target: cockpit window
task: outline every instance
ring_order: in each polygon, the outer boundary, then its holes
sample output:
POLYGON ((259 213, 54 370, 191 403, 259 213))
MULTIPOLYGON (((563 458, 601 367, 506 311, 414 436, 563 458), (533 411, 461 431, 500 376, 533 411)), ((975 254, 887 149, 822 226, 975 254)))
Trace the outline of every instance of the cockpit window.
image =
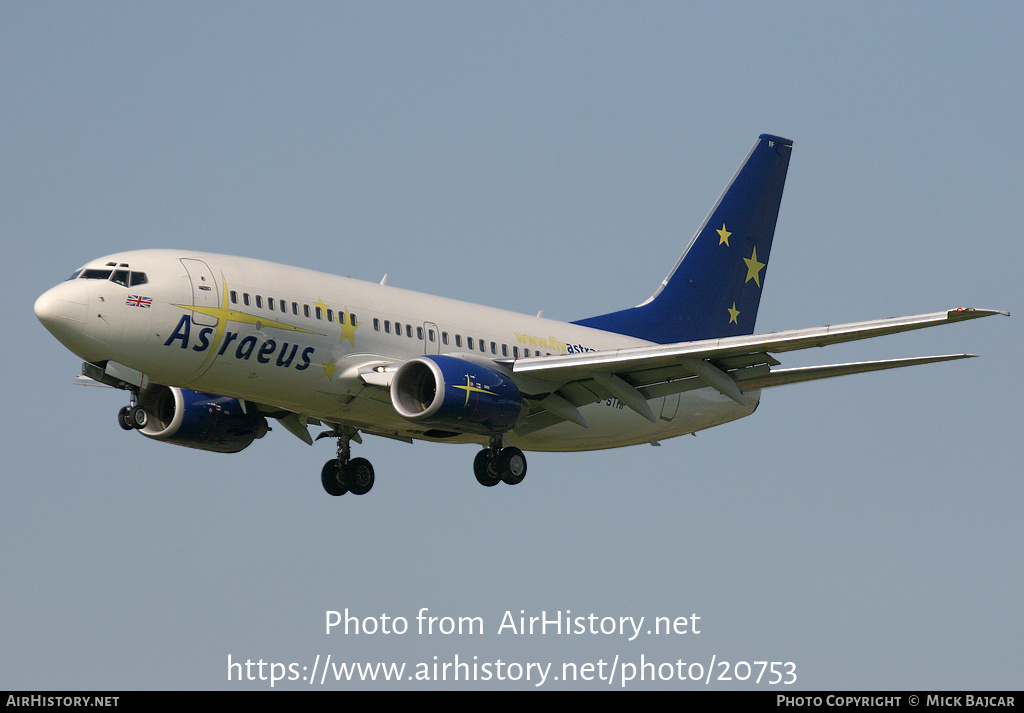
POLYGON ((80 275, 81 279, 99 279, 104 280, 109 279, 112 271, 109 269, 84 269, 80 275))
MULTIPOLYGON (((127 287, 132 287, 148 283, 147 273, 141 272, 130 271, 126 269, 104 269, 80 269, 73 273, 68 279, 84 279, 109 280, 117 284, 127 287)), ((125 264, 119 267, 127 267, 125 264)))

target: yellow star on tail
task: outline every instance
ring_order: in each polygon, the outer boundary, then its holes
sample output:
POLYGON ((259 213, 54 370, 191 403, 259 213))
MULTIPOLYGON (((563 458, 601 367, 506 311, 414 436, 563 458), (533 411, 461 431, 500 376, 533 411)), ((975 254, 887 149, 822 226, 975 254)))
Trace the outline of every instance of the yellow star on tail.
POLYGON ((764 263, 757 261, 756 246, 753 248, 752 257, 743 259, 747 266, 747 274, 744 282, 750 281, 752 278, 759 288, 760 286, 759 272, 767 265, 764 263))
POLYGON ((738 324, 738 316, 740 313, 740 311, 736 309, 736 305, 733 301, 732 307, 727 309, 730 316, 729 323, 734 323, 738 324))
POLYGON ((724 222, 721 229, 716 230, 720 237, 719 245, 723 244, 723 242, 726 246, 730 246, 728 240, 732 233, 726 230, 726 226, 724 222))

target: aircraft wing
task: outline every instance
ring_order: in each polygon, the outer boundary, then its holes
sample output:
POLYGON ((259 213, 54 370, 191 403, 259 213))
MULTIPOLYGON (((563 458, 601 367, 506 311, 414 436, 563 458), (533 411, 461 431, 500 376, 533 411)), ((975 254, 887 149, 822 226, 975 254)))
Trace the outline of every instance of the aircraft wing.
POLYGON ((709 386, 741 404, 743 391, 842 375, 971 357, 963 354, 775 370, 771 368, 780 364, 769 354, 823 346, 984 317, 1008 312, 967 308, 902 317, 778 332, 604 351, 522 359, 507 364, 522 381, 523 391, 534 410, 515 430, 527 433, 566 420, 587 426, 577 408, 612 396, 653 422, 655 417, 646 401, 653 398, 709 386))

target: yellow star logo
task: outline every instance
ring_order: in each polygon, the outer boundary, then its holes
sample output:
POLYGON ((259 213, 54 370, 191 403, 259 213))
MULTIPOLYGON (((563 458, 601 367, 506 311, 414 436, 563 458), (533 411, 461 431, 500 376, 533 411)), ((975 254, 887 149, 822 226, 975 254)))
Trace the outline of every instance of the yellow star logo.
POLYGON ((454 388, 465 390, 466 394, 464 405, 467 405, 469 400, 470 395, 472 392, 490 394, 489 390, 471 385, 470 377, 467 373, 466 378, 466 385, 453 385, 454 388))
POLYGON ((346 340, 350 341, 353 347, 355 347, 354 338, 354 333, 356 329, 361 323, 353 319, 345 308, 339 314, 339 321, 341 325, 341 334, 338 342, 339 344, 346 340))
POLYGON ((756 245, 753 249, 752 256, 749 258, 744 258, 747 268, 747 274, 744 282, 750 281, 752 278, 759 288, 760 286, 759 272, 767 265, 757 260, 756 249, 756 245))
POLYGON ((732 233, 726 230, 726 226, 724 222, 722 228, 716 231, 719 235, 720 239, 719 244, 720 245, 724 243, 726 246, 730 246, 728 240, 732 233))
POLYGON ((321 374, 319 378, 328 378, 328 380, 332 380, 333 373, 339 368, 333 361, 329 361, 326 363, 321 365, 323 369, 323 373, 321 374))
POLYGON ((223 294, 220 307, 214 307, 195 305, 177 304, 173 306, 212 317, 218 320, 213 342, 204 363, 213 357, 220 342, 228 322, 236 322, 255 325, 259 328, 263 326, 272 327, 285 330, 310 334, 320 334, 316 332, 269 319, 263 316, 249 314, 228 307, 228 288, 222 273, 223 294))
POLYGON ((736 305, 733 301, 732 307, 727 309, 730 316, 729 323, 734 323, 738 324, 738 316, 740 313, 740 311, 736 309, 736 305))
POLYGON ((327 312, 330 306, 323 302, 322 298, 318 298, 318 300, 314 306, 320 310, 320 313, 326 317, 327 312))

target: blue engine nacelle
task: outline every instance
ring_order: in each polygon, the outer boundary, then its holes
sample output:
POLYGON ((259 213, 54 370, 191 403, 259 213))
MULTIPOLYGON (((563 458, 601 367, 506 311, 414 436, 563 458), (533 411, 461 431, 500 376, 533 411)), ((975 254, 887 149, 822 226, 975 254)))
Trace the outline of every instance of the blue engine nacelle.
POLYGON ((241 451, 269 431, 266 419, 260 414, 244 411, 241 402, 234 398, 205 394, 181 388, 153 385, 139 393, 139 403, 147 412, 150 420, 140 433, 148 437, 183 446, 215 452, 230 453, 241 451))
POLYGON ((437 355, 426 355, 413 358, 403 363, 397 370, 392 381, 390 391, 393 407, 403 418, 432 427, 464 433, 491 435, 504 433, 514 425, 523 408, 519 390, 509 377, 493 369, 456 357, 437 355))

